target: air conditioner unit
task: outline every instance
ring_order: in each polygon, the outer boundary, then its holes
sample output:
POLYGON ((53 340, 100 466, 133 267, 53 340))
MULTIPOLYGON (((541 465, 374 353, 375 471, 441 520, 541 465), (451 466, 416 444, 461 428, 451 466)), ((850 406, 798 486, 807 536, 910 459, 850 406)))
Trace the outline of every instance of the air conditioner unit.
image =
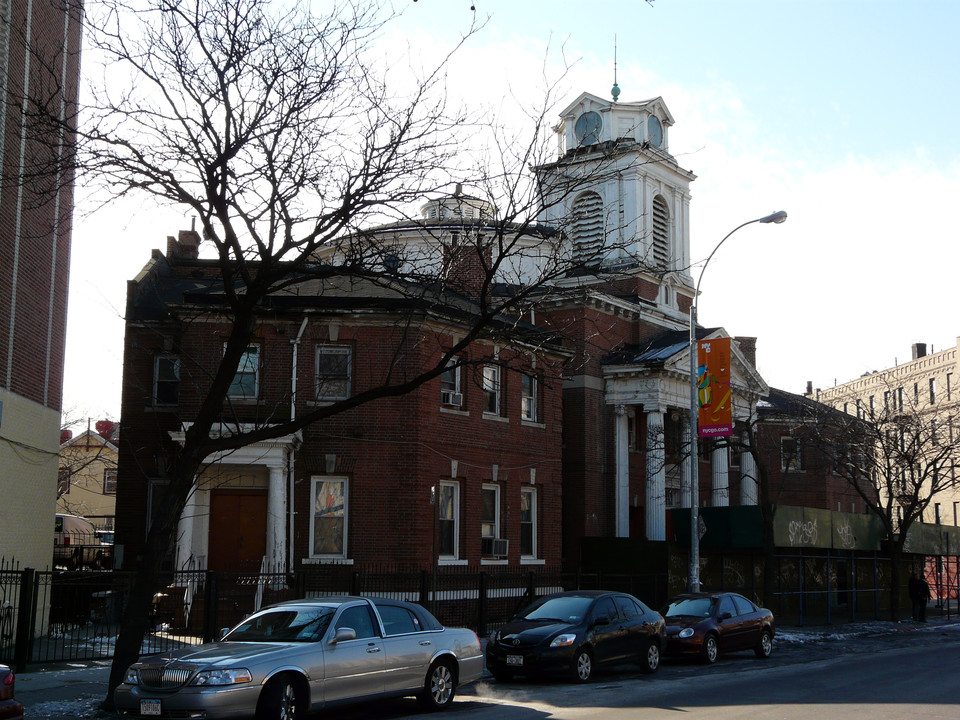
POLYGON ((441 391, 441 403, 445 405, 449 405, 457 407, 462 407, 462 394, 450 391, 441 391))
POLYGON ((504 538, 483 537, 481 540, 481 555, 485 557, 490 557, 505 558, 508 554, 509 540, 504 538))

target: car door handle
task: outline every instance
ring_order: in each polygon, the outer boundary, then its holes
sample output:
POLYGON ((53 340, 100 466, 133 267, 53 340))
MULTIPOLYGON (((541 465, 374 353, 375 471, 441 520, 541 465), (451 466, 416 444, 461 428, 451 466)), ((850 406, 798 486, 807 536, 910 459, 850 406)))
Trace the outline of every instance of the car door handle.
POLYGON ((375 647, 368 647, 367 650, 368 653, 378 653, 382 650, 381 649, 380 647, 373 646, 375 647))
POLYGON ((427 640, 423 640, 419 642, 420 647, 421 646, 429 646, 432 644, 431 641, 427 640))

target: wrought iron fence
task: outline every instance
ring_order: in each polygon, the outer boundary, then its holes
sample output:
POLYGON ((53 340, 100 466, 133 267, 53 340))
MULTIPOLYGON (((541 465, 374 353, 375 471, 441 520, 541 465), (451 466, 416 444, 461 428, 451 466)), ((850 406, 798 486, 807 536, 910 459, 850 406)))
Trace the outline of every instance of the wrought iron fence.
MULTIPOLYGON (((474 628, 481 636, 502 625, 525 604, 550 592, 573 589, 605 589, 629 592, 658 610, 676 590, 676 579, 666 573, 566 572, 558 568, 490 566, 486 567, 444 566, 429 571, 389 567, 360 569, 350 565, 321 565, 293 573, 235 573, 200 571, 169 573, 162 577, 140 653, 151 654, 215 639, 222 630, 263 606, 290 599, 344 595, 384 596, 411 600, 431 609, 444 625, 474 628)), ((117 571, 37 571, 0 560, 0 661, 21 668, 31 662, 103 659, 112 657, 120 623, 135 574, 117 571)), ((888 564, 875 555, 795 553, 778 555, 777 595, 768 604, 783 624, 806 624, 878 617, 889 607, 888 564)), ((755 554, 709 557, 702 577, 711 589, 736 590, 753 597, 761 581, 762 565, 755 554)), ((936 591, 938 597, 956 597, 958 557, 942 559, 942 580, 936 591)))

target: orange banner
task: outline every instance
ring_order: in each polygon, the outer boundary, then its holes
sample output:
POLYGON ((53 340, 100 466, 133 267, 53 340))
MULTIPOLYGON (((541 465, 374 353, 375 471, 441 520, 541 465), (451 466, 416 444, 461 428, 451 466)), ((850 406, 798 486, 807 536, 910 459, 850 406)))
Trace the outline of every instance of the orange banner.
POLYGON ((698 433, 699 437, 724 437, 733 435, 731 388, 730 383, 731 342, 730 338, 718 338, 698 342, 698 433))

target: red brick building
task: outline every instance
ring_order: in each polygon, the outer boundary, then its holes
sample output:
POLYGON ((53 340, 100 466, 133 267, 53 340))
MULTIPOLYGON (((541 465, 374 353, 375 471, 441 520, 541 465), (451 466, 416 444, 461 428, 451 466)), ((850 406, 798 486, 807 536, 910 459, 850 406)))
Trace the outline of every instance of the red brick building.
POLYGON ((43 93, 51 107, 59 107, 61 121, 75 113, 79 74, 82 2, 12 0, 6 3, 0 28, 0 90, 5 101, 0 128, 0 308, 0 437, 0 487, 5 501, 0 507, 0 556, 15 557, 23 565, 45 568, 51 566, 53 521, 55 509, 73 195, 72 175, 57 171, 68 138, 38 134, 19 108, 32 108, 21 99, 43 93), (50 93, 50 88, 58 88, 59 95, 50 93))
MULTIPOLYGON (((559 564, 561 547, 555 541, 561 513, 561 391, 554 381, 565 355, 546 332, 518 322, 518 344, 477 342, 458 358, 460 364, 409 393, 368 402, 288 436, 256 443, 226 455, 210 457, 184 512, 171 561, 177 566, 228 570, 259 568, 265 557, 269 567, 298 569, 317 563, 426 568, 434 564, 559 564), (521 347, 520 336, 532 333, 541 341, 521 347)), ((454 336, 468 327, 462 313, 470 304, 462 298, 446 314, 410 312, 409 296, 390 295, 381 285, 355 280, 347 289, 305 282, 292 294, 271 297, 223 410, 224 433, 235 423, 248 427, 293 419, 315 405, 350 398, 393 377, 411 377, 434 365, 454 336)), ((120 450, 117 528, 127 567, 135 564, 164 471, 160 465, 174 451, 201 398, 204 382, 219 362, 228 326, 217 314, 216 262, 196 258, 199 237, 188 231, 169 243, 166 256, 158 252, 128 289, 122 416, 125 430, 120 450)))

